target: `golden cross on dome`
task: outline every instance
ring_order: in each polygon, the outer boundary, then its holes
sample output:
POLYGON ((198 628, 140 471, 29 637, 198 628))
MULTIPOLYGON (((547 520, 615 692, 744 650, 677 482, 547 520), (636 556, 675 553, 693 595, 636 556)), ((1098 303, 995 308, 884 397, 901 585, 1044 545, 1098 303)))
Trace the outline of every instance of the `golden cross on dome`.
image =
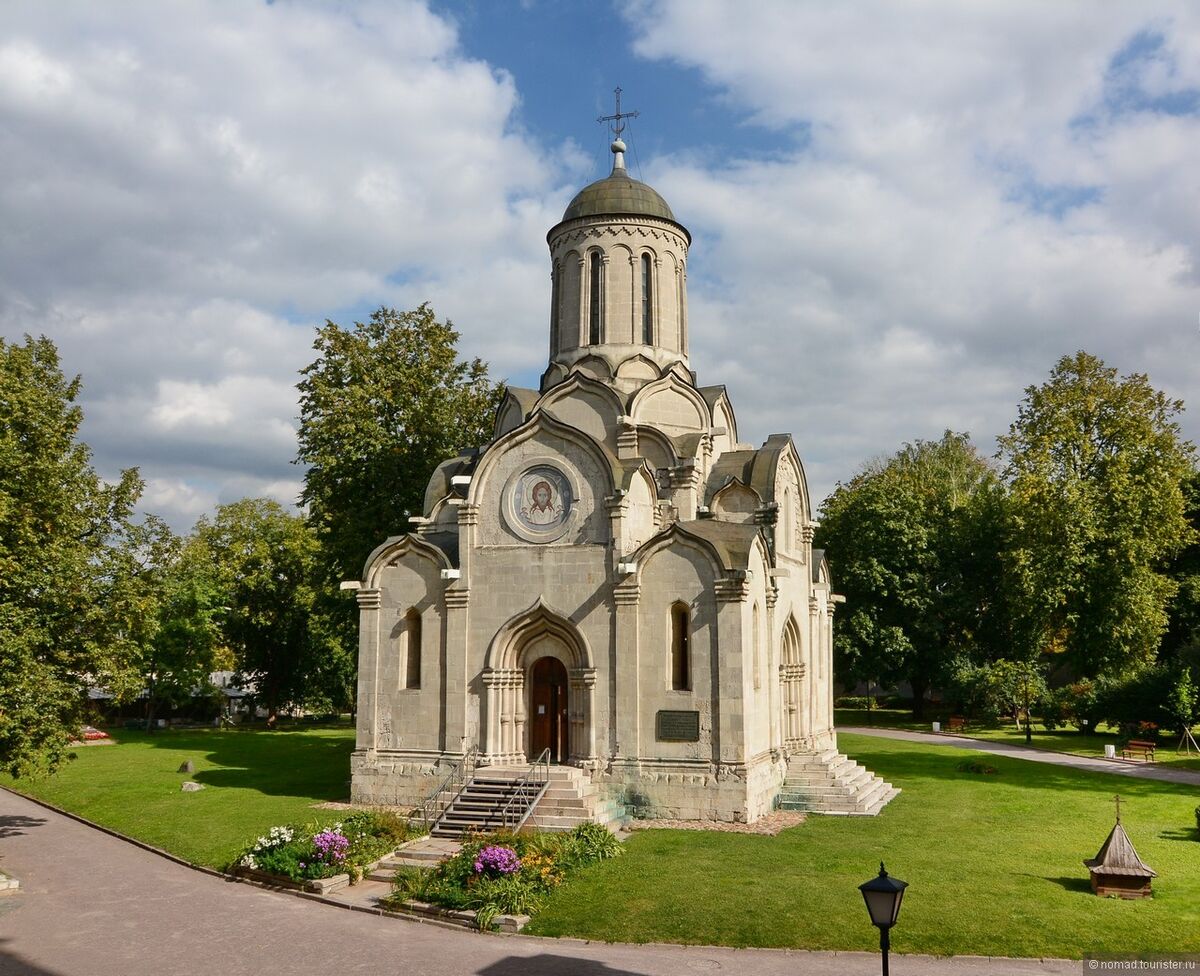
POLYGON ((598 117, 596 121, 600 123, 614 123, 610 127, 615 139, 619 139, 625 127, 623 119, 638 117, 640 113, 636 110, 623 113, 621 109, 621 99, 622 89, 618 86, 614 90, 616 109, 614 114, 598 117))

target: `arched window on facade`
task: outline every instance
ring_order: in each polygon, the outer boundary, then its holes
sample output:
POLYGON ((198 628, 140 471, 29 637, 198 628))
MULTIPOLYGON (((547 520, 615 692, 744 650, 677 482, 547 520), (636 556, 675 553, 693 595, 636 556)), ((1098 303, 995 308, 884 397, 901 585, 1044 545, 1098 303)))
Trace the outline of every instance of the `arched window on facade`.
POLYGON ((752 664, 753 680, 753 686, 756 691, 761 688, 761 657, 762 649, 760 611, 758 603, 754 603, 752 609, 752 650, 753 660, 752 664))
POLYGON ((671 607, 670 620, 671 642, 670 646, 671 656, 671 689, 687 691, 691 689, 690 646, 690 612, 687 604, 677 603, 671 607))
POLYGON ((676 301, 677 324, 679 348, 684 355, 688 353, 687 346, 686 323, 684 304, 685 289, 684 285, 685 275, 683 267, 678 267, 676 271, 676 288, 677 292, 676 301))
POLYGON ((420 614, 416 609, 412 607, 405 616, 404 637, 404 687, 410 689, 419 689, 421 685, 422 647, 422 622, 420 614))
POLYGON ((647 345, 653 345, 654 341, 653 328, 653 296, 652 273, 652 260, 650 255, 644 253, 641 258, 642 292, 642 342, 647 345))
POLYGON ((803 734, 803 690, 804 670, 801 663, 801 649, 799 628, 793 616, 789 618, 782 633, 782 660, 780 668, 780 678, 782 689, 782 727, 785 743, 792 748, 799 747, 803 734))
POLYGON ((550 318, 550 336, 551 356, 559 351, 560 340, 559 335, 560 326, 559 319, 561 269, 556 261, 552 271, 551 307, 550 318))
POLYGON ((601 325, 603 298, 603 265, 601 253, 597 250, 593 250, 590 254, 589 263, 589 344, 599 344, 601 340, 601 325))

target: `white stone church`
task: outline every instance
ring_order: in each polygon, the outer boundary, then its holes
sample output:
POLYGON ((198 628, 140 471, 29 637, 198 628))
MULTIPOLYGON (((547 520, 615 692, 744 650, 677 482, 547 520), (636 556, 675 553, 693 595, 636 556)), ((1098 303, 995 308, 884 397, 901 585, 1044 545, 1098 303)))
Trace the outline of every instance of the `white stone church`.
POLYGON ((357 744, 352 760, 354 801, 418 806, 466 758, 465 776, 526 770, 539 756, 556 766, 555 784, 581 798, 575 812, 608 820, 624 815, 751 822, 780 805, 842 813, 875 813, 896 791, 837 753, 833 726, 832 629, 836 602, 824 554, 812 548, 814 526, 803 466, 790 434, 773 435, 759 448, 739 441, 734 409, 723 385, 700 386, 688 363, 687 263, 690 235, 658 192, 628 175, 619 138, 611 174, 581 190, 548 235, 551 264, 550 359, 538 390, 509 388, 490 443, 438 467, 410 533, 390 538, 373 552, 357 585, 361 615, 357 744))

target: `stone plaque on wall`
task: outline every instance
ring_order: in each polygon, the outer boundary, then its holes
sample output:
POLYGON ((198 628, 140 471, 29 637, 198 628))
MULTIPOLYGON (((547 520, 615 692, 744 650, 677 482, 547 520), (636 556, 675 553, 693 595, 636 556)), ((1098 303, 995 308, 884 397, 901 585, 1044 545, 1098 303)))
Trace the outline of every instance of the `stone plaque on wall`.
POLYGON ((659 710, 656 714, 656 741, 698 742, 700 738, 700 732, 699 711, 677 710, 659 710))

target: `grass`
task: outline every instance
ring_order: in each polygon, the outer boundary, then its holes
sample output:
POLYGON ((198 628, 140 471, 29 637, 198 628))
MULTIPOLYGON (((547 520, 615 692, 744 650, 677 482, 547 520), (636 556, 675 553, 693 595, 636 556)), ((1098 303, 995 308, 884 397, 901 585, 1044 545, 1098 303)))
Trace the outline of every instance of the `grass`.
POLYGON ((0 779, 3 784, 168 851, 192 862, 222 869, 249 842, 274 824, 322 819, 312 804, 348 798, 349 762, 355 735, 350 727, 267 730, 165 730, 153 733, 111 730, 117 745, 76 748, 77 758, 51 777, 39 780, 0 779), (189 778, 208 787, 198 792, 181 792, 181 783, 189 778), (195 764, 192 775, 176 771, 189 758, 195 764))
POLYGON ((874 950, 879 942, 856 889, 885 860, 891 873, 911 883, 892 945, 899 952, 1079 957, 1088 952, 1200 952, 1200 838, 1193 816, 1200 792, 1170 784, 1083 772, 990 755, 983 757, 998 773, 986 776, 957 769, 970 751, 842 734, 841 748, 904 790, 877 818, 814 817, 776 837, 662 830, 635 833, 627 843, 625 857, 590 868, 553 895, 528 932, 599 940, 874 950), (1095 855, 1113 823, 1113 794, 1122 794, 1124 822, 1143 859, 1157 871, 1153 900, 1125 902, 1094 897, 1082 859, 1095 855))
MULTIPOLYGON (((1103 757, 1105 744, 1116 744, 1118 756, 1120 752, 1116 730, 1106 725, 1086 734, 1074 728, 1060 728, 1049 730, 1036 721, 1033 725, 1033 748, 1097 757, 1103 757)), ((928 732, 931 728, 931 720, 914 720, 910 711, 886 709, 835 709, 836 726, 870 726, 928 732)), ((1156 764, 1200 771, 1200 755, 1194 750, 1190 753, 1176 753, 1177 735, 1162 733, 1155 759, 1156 764)), ((953 734, 1025 746, 1025 732, 1010 722, 999 725, 983 726, 977 723, 968 725, 966 730, 953 734)), ((942 730, 948 732, 946 718, 942 717, 942 730)))
MULTIPOLYGON (((880 859, 911 885, 892 944, 897 952, 1079 957, 1086 952, 1200 952, 1200 835, 1193 818, 1200 791, 1171 784, 1090 773, 946 747, 842 734, 841 748, 904 790, 877 818, 814 817, 776 837, 683 831, 637 831, 627 843, 625 856, 585 869, 552 895, 529 932, 601 940, 873 950, 878 946, 856 887, 875 873, 880 859), (1142 857, 1158 872, 1152 901, 1122 902, 1092 896, 1082 860, 1095 854, 1113 823, 1112 795, 1123 796, 1124 822, 1142 857), (998 772, 985 776, 957 768, 967 760, 981 757, 998 772)), ((309 727, 292 730, 117 732, 118 746, 78 748, 77 759, 49 780, 6 782, 26 792, 199 863, 221 868, 249 841, 273 824, 321 819, 313 803, 346 798, 353 730, 309 727), (196 764, 190 778, 210 788, 182 794, 178 766, 189 758, 196 764)))

